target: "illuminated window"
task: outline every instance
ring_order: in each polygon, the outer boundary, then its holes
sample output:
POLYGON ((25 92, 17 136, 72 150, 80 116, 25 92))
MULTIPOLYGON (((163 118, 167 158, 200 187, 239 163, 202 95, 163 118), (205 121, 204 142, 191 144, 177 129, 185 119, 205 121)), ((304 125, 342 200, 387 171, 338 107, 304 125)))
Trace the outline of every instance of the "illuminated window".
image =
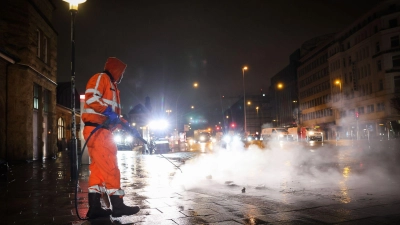
POLYGON ((60 117, 58 120, 57 127, 58 125, 58 139, 61 140, 63 138, 65 138, 65 123, 64 119, 60 117))
POLYGON ((34 83, 33 98, 33 107, 34 109, 38 109, 39 107, 39 85, 35 84, 34 83))

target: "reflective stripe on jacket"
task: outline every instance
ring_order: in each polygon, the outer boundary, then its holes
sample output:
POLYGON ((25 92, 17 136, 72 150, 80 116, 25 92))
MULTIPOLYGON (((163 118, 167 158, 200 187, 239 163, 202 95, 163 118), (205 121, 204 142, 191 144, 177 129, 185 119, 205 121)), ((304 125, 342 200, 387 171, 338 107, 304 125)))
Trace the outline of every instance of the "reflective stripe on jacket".
POLYGON ((83 122, 89 122, 101 124, 108 118, 102 114, 108 106, 111 106, 113 111, 120 115, 121 111, 120 101, 119 96, 119 91, 116 84, 112 82, 109 76, 105 73, 98 73, 91 77, 88 82, 86 87, 85 96, 85 101, 84 108, 82 114, 81 113, 83 122))

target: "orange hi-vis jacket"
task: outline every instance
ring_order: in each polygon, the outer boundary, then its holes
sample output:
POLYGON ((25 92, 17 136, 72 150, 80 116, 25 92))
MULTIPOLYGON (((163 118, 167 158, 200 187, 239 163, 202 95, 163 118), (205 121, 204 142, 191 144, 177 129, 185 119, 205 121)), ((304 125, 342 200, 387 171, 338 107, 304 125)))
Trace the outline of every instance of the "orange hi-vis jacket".
MULTIPOLYGON (((104 73, 99 73, 92 76, 89 80, 86 87, 84 109, 82 115, 82 119, 85 124, 83 135, 86 141, 96 126, 104 123, 108 118, 102 114, 108 106, 111 106, 113 111, 120 115, 121 111, 119 95, 117 84, 122 78, 126 65, 116 58, 108 58, 105 67, 104 73)), ((120 171, 118 167, 117 156, 117 147, 113 140, 112 132, 108 129, 99 129, 93 135, 87 144, 89 155, 91 159, 89 181, 89 192, 98 192, 100 188, 104 185, 108 192, 118 195, 123 195, 123 192, 119 191, 120 187, 120 171)))
POLYGON ((107 117, 102 114, 108 106, 112 107, 113 111, 119 115, 121 114, 121 109, 120 102, 119 91, 117 87, 117 82, 121 80, 127 65, 116 58, 109 58, 106 63, 104 69, 110 73, 111 77, 106 73, 98 73, 91 77, 87 84, 85 94, 85 102, 82 117, 83 122, 89 122, 97 124, 101 124, 106 121, 107 117))

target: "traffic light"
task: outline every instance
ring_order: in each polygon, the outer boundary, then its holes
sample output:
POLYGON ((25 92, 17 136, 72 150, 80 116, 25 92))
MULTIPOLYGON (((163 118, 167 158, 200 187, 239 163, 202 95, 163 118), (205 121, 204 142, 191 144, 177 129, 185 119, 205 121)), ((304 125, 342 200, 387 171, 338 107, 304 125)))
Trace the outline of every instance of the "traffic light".
POLYGON ((236 124, 235 123, 231 123, 231 128, 235 128, 236 126, 236 124))
POLYGON ((355 112, 355 117, 358 121, 359 117, 359 113, 357 112, 355 112))

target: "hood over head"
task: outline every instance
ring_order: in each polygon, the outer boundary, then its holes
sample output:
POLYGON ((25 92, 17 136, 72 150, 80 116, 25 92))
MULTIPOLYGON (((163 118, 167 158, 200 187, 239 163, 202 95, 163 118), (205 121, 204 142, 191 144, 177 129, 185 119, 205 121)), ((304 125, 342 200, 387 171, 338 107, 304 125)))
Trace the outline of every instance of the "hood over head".
POLYGON ((109 57, 106 62, 104 69, 104 70, 109 72, 114 80, 113 81, 117 83, 119 83, 121 80, 126 69, 127 65, 120 60, 115 57, 109 57))

